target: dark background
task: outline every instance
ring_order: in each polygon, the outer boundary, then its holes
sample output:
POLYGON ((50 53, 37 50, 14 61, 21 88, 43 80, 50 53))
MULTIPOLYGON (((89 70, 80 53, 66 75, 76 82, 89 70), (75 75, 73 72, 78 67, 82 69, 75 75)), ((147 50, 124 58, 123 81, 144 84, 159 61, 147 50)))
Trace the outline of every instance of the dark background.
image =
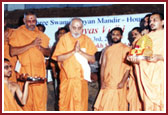
MULTIPOLYGON (((114 4, 112 5, 103 6, 85 7, 73 7, 55 8, 47 8, 35 9, 31 9, 32 10, 37 14, 37 17, 73 17, 77 17, 94 16, 103 16, 114 15, 131 14, 143 13, 154 12, 159 12, 164 13, 164 5, 162 4, 114 4)), ((6 19, 7 17, 8 24, 14 27, 18 27, 17 26, 22 24, 22 18, 25 11, 30 10, 29 8, 24 10, 5 11, 4 10, 4 15, 6 19)))

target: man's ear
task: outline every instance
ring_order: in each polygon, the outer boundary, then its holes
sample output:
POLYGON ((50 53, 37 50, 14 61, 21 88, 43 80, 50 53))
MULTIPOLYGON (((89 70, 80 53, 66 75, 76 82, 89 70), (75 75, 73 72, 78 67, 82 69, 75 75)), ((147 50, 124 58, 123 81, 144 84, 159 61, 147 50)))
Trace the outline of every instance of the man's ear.
POLYGON ((24 18, 23 17, 23 22, 26 23, 26 19, 24 18))
POLYGON ((71 24, 69 24, 69 28, 71 31, 71 24))
POLYGON ((164 20, 162 20, 162 26, 164 26, 164 20))

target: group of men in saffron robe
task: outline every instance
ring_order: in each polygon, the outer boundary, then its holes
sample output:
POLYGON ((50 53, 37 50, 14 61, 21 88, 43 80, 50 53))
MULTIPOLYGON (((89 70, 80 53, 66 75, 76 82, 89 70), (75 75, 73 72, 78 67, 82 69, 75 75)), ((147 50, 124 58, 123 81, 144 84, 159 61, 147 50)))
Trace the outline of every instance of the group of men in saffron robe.
MULTIPOLYGON (((47 86, 46 82, 42 83, 34 83, 29 81, 23 82, 16 81, 19 75, 24 74, 33 77, 39 76, 45 78, 46 74, 46 70, 44 56, 49 56, 54 60, 58 62, 58 66, 60 70, 59 77, 60 81, 59 92, 59 111, 88 111, 88 82, 90 79, 90 68, 88 68, 88 63, 95 63, 95 55, 97 49, 92 40, 86 35, 82 34, 83 25, 81 18, 73 18, 69 25, 70 32, 68 32, 61 37, 58 42, 54 51, 50 56, 51 51, 49 47, 48 47, 50 39, 36 27, 36 15, 32 12, 25 12, 23 20, 25 24, 15 29, 5 28, 4 37, 4 111, 46 111, 47 99, 47 86), (16 74, 14 68, 18 59, 21 65, 20 72, 16 74), (15 96, 19 99, 20 104, 16 101, 15 96)), ((94 107, 94 111, 163 111, 165 102, 164 97, 164 30, 164 16, 159 13, 152 13, 148 18, 148 24, 150 28, 150 32, 146 33, 152 40, 153 44, 152 51, 153 49, 153 54, 150 60, 141 60, 133 56, 128 56, 129 51, 134 48, 138 40, 143 36, 139 28, 135 28, 131 31, 132 35, 135 40, 130 48, 121 42, 123 31, 120 27, 113 28, 108 34, 112 42, 112 43, 104 49, 101 55, 100 62, 101 69, 100 73, 101 79, 101 87, 95 102, 94 107)))

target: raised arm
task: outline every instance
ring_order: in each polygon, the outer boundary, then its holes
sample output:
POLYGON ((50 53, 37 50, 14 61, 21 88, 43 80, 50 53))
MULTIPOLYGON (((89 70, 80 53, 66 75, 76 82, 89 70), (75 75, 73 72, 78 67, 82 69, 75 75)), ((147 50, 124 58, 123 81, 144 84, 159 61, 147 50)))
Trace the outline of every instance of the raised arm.
POLYGON ((73 50, 71 51, 66 53, 58 56, 57 59, 57 61, 64 61, 73 55, 74 55, 75 51, 73 50))
POLYGON ((148 60, 147 61, 155 63, 159 61, 164 61, 164 57, 162 55, 158 54, 155 54, 148 60))
POLYGON ((18 47, 14 47, 10 45, 10 54, 11 56, 15 56, 23 53, 31 48, 36 46, 40 46, 41 42, 41 39, 40 38, 36 38, 36 39, 29 44, 28 44, 24 46, 18 47))
POLYGON ((29 81, 26 81, 25 83, 24 90, 23 94, 20 88, 18 84, 16 91, 16 94, 22 105, 25 105, 27 101, 28 93, 28 91, 29 81))
POLYGON ((81 50, 79 50, 79 54, 80 54, 85 57, 88 61, 88 62, 93 63, 95 62, 95 56, 94 55, 90 55, 86 53, 81 50))
POLYGON ((80 49, 80 44, 78 40, 75 45, 75 52, 77 52, 83 56, 89 61, 87 62, 94 63, 95 61, 95 56, 94 55, 90 55, 84 52, 80 49))
POLYGON ((94 55, 90 55, 84 52, 80 49, 79 41, 77 41, 73 50, 59 56, 58 55, 58 59, 56 60, 61 61, 63 61, 67 59, 73 55, 75 55, 73 54, 77 52, 86 58, 89 62, 94 63, 95 62, 95 58, 94 55))

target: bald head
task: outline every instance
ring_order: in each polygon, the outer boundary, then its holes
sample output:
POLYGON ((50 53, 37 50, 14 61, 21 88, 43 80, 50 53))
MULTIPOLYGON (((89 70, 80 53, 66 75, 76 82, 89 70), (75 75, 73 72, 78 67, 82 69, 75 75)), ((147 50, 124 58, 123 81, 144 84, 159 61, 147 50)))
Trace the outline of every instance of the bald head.
POLYGON ((77 18, 73 18, 70 23, 71 26, 74 21, 78 21, 79 22, 83 25, 83 23, 82 19, 75 17, 77 18))
POLYGON ((81 19, 79 18, 73 18, 71 21, 70 26, 69 24, 70 31, 73 37, 75 38, 79 38, 82 34, 83 24, 81 19))

